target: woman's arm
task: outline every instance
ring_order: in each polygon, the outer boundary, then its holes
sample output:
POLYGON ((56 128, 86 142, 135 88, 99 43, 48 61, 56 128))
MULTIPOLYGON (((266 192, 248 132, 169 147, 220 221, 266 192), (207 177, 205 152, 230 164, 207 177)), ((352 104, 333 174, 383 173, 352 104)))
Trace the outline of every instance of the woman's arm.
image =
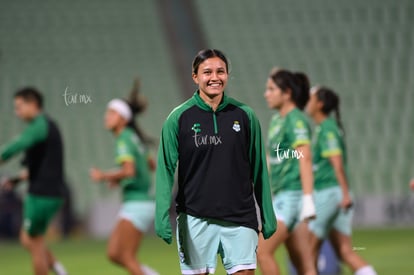
POLYGON ((169 212, 172 199, 172 191, 174 183, 174 176, 177 165, 179 155, 178 150, 178 120, 179 116, 175 113, 172 113, 167 119, 163 126, 160 141, 158 153, 158 161, 156 173, 156 205, 155 228, 157 235, 170 245, 172 242, 172 229, 169 212))
POLYGON ((299 160, 299 168, 302 187, 303 193, 302 203, 302 207, 300 217, 301 220, 308 220, 316 218, 316 211, 312 195, 313 191, 314 180, 313 175, 313 168, 310 144, 304 144, 296 147, 295 149, 299 152, 298 156, 299 160))
POLYGON ((311 148, 309 144, 305 144, 299 146, 294 149, 299 152, 300 152, 298 155, 299 159, 299 163, 300 175, 302 186, 303 193, 306 195, 308 194, 312 194, 313 190, 313 186, 314 178, 313 179, 311 148))
POLYGON ((90 171, 90 176, 92 180, 98 182, 103 181, 112 183, 121 181, 122 179, 134 177, 136 174, 135 163, 132 161, 124 161, 119 169, 108 171, 103 171, 99 169, 93 167, 90 171))
POLYGON ((349 192, 349 187, 343 163, 342 156, 343 155, 333 155, 335 156, 330 156, 329 159, 331 164, 334 169, 336 177, 341 188, 343 197, 340 206, 347 209, 347 208, 351 207, 353 203, 349 192))

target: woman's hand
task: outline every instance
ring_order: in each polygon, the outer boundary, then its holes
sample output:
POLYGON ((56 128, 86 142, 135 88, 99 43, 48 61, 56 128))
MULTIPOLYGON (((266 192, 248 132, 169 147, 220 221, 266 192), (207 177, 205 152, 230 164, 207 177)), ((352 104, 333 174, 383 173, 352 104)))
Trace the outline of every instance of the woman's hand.
POLYGON ((100 169, 96 168, 91 168, 89 173, 90 175, 91 180, 93 180, 95 182, 99 182, 103 181, 104 177, 104 175, 102 171, 100 169))
POLYGON ((349 193, 345 193, 344 195, 343 193, 343 197, 340 204, 340 207, 347 210, 348 209, 352 207, 353 203, 351 196, 350 197, 349 193))
POLYGON ((411 180, 409 185, 411 190, 414 191, 414 178, 412 179, 411 180))
POLYGON ((13 182, 10 179, 10 178, 5 177, 0 179, 0 186, 1 190, 6 190, 4 191, 9 192, 13 190, 14 186, 13 182))

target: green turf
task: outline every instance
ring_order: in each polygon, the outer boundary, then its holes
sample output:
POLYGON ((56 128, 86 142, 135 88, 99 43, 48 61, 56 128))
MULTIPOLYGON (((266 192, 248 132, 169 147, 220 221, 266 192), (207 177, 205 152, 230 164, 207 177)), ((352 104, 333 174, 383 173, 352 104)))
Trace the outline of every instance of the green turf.
MULTIPOLYGON (((414 274, 414 265, 412 259, 414 248, 414 237, 412 229, 390 229, 386 230, 357 230, 354 234, 354 246, 363 249, 358 252, 374 266, 379 274, 414 274)), ((85 239, 72 240, 50 243, 50 247, 59 257, 73 275, 109 275, 126 274, 126 272, 108 262, 105 257, 105 241, 100 241, 85 239)), ((171 275, 180 274, 175 245, 167 245, 155 237, 149 237, 143 242, 142 251, 140 257, 141 261, 155 268, 163 275, 171 275)), ((15 242, 10 243, 2 241, 0 244, 0 274, 5 275, 21 275, 31 274, 30 267, 30 259, 27 253, 15 242)), ((277 257, 281 263, 285 263, 285 254, 283 249, 278 252, 277 257)), ((221 275, 225 274, 220 264, 216 274, 221 275)), ((282 274, 287 274, 285 269, 287 265, 283 265, 282 270, 282 274)), ((352 274, 345 267, 344 274, 352 274)))

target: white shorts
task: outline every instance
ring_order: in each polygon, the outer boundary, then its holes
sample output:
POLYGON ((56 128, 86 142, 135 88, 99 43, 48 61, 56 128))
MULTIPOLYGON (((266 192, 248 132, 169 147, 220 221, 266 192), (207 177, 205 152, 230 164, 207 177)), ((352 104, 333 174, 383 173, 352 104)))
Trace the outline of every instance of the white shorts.
POLYGON ((296 191, 292 191, 279 191, 273 198, 273 206, 276 216, 277 220, 283 222, 286 226, 291 233, 300 222, 300 212, 302 205, 302 200, 303 192, 300 190, 296 191))
POLYGON ((130 221, 134 226, 138 230, 142 232, 147 232, 153 224, 155 213, 155 201, 128 201, 123 203, 118 215, 120 219, 124 219, 130 221))
POLYGON ((223 264, 228 274, 233 274, 239 271, 244 270, 256 269, 256 253, 258 242, 258 233, 253 229, 231 223, 205 218, 198 218, 182 213, 177 217, 177 242, 182 274, 198 274, 203 273, 214 274, 217 262, 217 255, 220 254, 222 259, 223 264))
POLYGON ((332 229, 335 229, 344 235, 351 236, 352 232, 352 217, 353 219, 354 208, 346 209, 340 208, 339 205, 342 199, 342 190, 338 185, 320 190, 316 190, 314 193, 316 212, 316 219, 309 221, 309 228, 319 239, 323 239, 327 237, 332 229))

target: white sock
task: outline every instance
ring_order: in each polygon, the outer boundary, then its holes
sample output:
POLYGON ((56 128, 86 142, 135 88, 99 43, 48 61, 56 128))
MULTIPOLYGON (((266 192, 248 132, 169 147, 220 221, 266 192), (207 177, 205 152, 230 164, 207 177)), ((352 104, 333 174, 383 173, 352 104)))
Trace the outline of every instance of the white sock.
POLYGON ((377 274, 373 267, 368 265, 366 266, 365 266, 359 269, 355 272, 355 275, 377 275, 377 274))
POLYGON ((54 271, 56 275, 68 275, 67 271, 66 270, 62 264, 60 262, 56 261, 53 265, 53 271, 54 271))
POLYGON ((141 265, 141 268, 145 275, 158 275, 160 274, 148 266, 146 265, 141 265))

